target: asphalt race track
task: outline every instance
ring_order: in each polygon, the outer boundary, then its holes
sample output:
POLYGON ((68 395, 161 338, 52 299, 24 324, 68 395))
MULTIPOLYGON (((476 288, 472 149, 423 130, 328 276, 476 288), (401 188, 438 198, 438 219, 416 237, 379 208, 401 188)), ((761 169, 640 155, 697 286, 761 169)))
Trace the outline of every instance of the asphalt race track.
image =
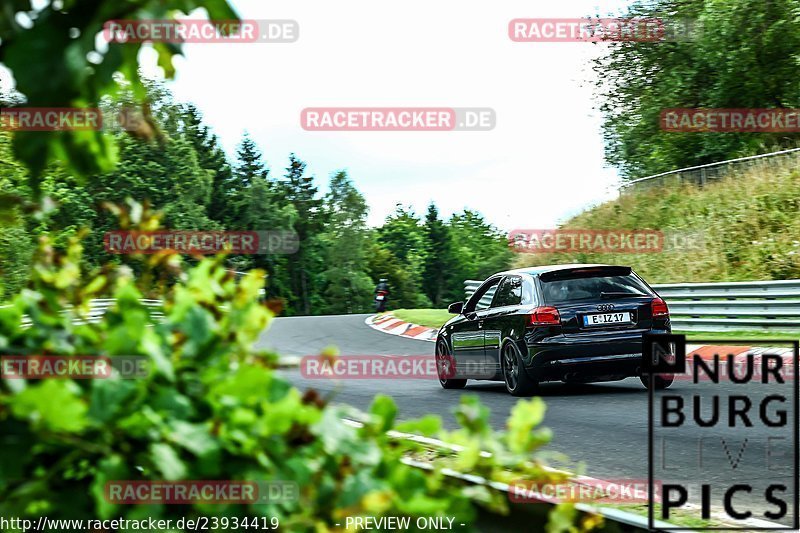
MULTIPOLYGON (((573 463, 585 463, 585 475, 610 480, 627 479, 646 480, 648 460, 647 433, 648 393, 637 378, 619 382, 585 385, 545 384, 542 395, 548 407, 545 424, 553 430, 554 438, 549 448, 567 454, 573 463)), ((794 454, 791 441, 771 441, 771 458, 767 458, 768 438, 782 434, 762 428, 760 424, 751 429, 717 427, 712 434, 693 425, 670 430, 659 429, 656 434, 657 448, 663 445, 664 453, 657 449, 657 457, 663 458, 664 469, 678 468, 670 479, 710 484, 714 487, 726 487, 734 483, 750 483, 754 488, 750 495, 738 493, 733 501, 754 512, 754 518, 761 518, 764 510, 776 510, 775 506, 765 501, 762 485, 779 480, 788 484, 788 492, 781 495, 792 510, 793 480, 787 476, 794 454)), ((440 415, 446 427, 455 428, 455 422, 451 412, 461 394, 476 394, 492 411, 492 427, 501 429, 516 399, 507 394, 502 383, 470 381, 464 391, 443 390, 436 380, 343 380, 304 379, 298 369, 285 370, 287 378, 300 389, 315 388, 326 395, 333 394, 336 402, 365 409, 377 393, 391 394, 398 405, 401 419, 415 418, 428 414, 440 415)), ((314 355, 327 346, 337 346, 342 355, 433 355, 434 343, 398 337, 374 330, 363 324, 367 315, 277 318, 259 340, 259 347, 271 348, 283 355, 314 355)), ((689 403, 693 393, 707 399, 720 391, 720 387, 740 387, 736 390, 753 398, 753 417, 758 418, 758 399, 775 390, 774 385, 720 385, 711 383, 695 385, 676 382, 669 392, 684 392, 689 403)), ((721 508, 721 496, 712 490, 712 506, 721 508)), ((723 402, 720 419, 728 420, 727 402, 723 402)), ((786 406, 790 422, 794 414, 790 404, 786 406)), ((685 414, 692 418, 690 402, 685 414)))

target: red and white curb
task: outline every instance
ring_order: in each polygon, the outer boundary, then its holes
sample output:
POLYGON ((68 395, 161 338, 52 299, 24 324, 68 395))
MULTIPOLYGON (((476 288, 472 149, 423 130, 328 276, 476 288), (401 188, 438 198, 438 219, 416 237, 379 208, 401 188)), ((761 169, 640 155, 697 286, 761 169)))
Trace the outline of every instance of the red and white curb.
MULTIPOLYGON (((696 356, 705 361, 713 361, 715 355, 718 355, 721 363, 725 362, 730 355, 733 359, 734 363, 738 366, 746 363, 748 356, 753 356, 753 366, 757 368, 761 366, 761 362, 764 355, 781 358, 783 367, 787 372, 791 372, 794 368, 794 352, 792 348, 788 347, 780 347, 760 346, 756 347, 737 345, 704 345, 686 344, 686 353, 687 361, 692 361, 696 356)), ((787 375, 792 378, 792 373, 787 375)))
POLYGON ((424 341, 435 342, 438 331, 436 328, 431 328, 403 321, 388 313, 381 315, 372 315, 366 318, 365 323, 372 328, 390 334, 424 341))
POLYGON ((719 354, 721 358, 732 354, 736 359, 743 358, 750 354, 754 356, 754 361, 759 361, 762 355, 766 354, 775 355, 779 355, 790 361, 793 354, 793 349, 789 347, 776 347, 762 346, 756 347, 737 345, 706 345, 686 344, 686 353, 687 357, 697 355, 704 360, 713 360, 714 354, 719 354))

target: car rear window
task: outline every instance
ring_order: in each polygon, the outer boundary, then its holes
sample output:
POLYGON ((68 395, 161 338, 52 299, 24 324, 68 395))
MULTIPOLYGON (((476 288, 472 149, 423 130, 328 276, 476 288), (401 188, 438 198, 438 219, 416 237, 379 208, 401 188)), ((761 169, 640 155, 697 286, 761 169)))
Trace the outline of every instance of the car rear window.
POLYGON ((599 275, 559 279, 541 282, 544 300, 549 304, 588 300, 596 300, 618 298, 628 296, 653 296, 652 292, 638 279, 632 275, 617 275, 605 276, 599 275))

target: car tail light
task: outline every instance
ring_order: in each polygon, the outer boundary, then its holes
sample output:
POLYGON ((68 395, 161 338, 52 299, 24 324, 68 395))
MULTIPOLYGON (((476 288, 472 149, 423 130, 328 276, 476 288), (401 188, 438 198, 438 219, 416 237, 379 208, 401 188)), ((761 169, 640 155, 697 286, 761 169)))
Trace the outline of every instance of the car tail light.
POLYGON ((560 315, 558 311, 555 307, 543 306, 535 309, 530 316, 529 325, 536 326, 549 326, 560 325, 560 315))
POLYGON ((668 307, 665 301, 660 298, 656 298, 652 300, 651 304, 652 318, 660 318, 669 316, 669 312, 668 307))

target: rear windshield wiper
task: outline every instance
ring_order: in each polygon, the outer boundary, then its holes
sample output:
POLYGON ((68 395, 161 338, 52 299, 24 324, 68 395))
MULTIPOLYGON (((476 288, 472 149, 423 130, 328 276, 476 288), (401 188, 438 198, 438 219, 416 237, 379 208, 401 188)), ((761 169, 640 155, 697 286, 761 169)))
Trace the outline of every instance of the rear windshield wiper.
POLYGON ((600 294, 602 298, 615 298, 634 297, 647 296, 641 293, 621 292, 601 292, 600 294))

